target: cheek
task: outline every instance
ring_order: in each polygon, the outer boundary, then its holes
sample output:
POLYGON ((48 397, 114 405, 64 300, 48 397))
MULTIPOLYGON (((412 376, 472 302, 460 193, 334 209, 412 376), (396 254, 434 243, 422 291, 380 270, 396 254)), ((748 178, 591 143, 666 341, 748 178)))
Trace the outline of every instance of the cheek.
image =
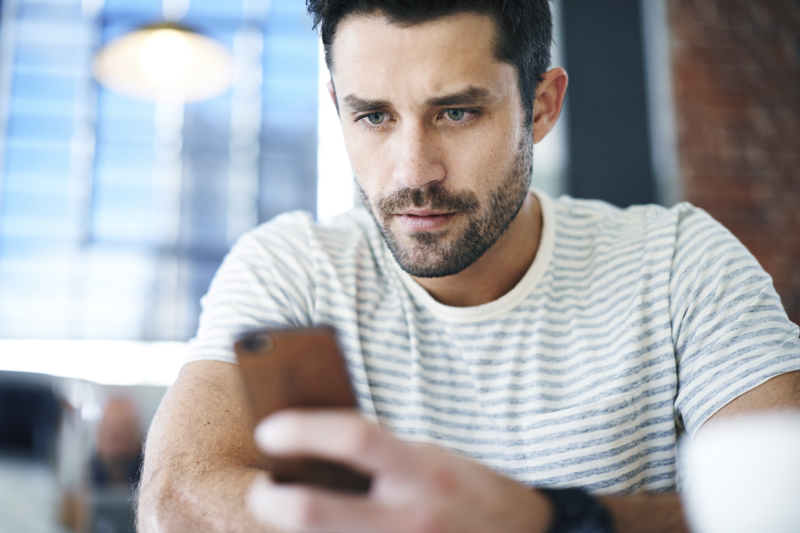
POLYGON ((370 198, 374 198, 379 191, 390 185, 392 173, 392 160, 388 152, 388 148, 384 143, 376 142, 376 139, 355 130, 359 126, 347 126, 343 131, 346 150, 355 177, 362 188, 370 198))
POLYGON ((450 139, 444 151, 447 155, 445 164, 453 186, 457 188, 469 188, 478 192, 491 189, 493 184, 509 172, 516 158, 517 146, 514 142, 514 130, 493 130, 485 129, 477 134, 450 139))

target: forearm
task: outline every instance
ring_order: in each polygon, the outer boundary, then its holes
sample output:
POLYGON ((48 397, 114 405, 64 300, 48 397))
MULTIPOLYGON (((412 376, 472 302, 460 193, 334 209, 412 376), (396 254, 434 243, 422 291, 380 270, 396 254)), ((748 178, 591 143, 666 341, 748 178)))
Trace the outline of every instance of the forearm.
POLYGON ((182 476, 178 479, 152 479, 150 484, 142 486, 139 499, 138 512, 138 531, 142 533, 156 533, 193 531, 200 533, 270 532, 276 531, 256 522, 246 506, 246 494, 260 470, 243 468, 236 469, 221 469, 206 473, 201 476, 182 476))
POLYGON ((600 498, 601 502, 607 507, 611 514, 617 533, 690 533, 686 523, 682 503, 677 493, 669 493, 667 494, 638 494, 623 496, 605 496, 600 498))
POLYGON ((252 425, 238 382, 238 370, 234 365, 214 362, 202 362, 189 365, 183 369, 179 378, 164 398, 148 434, 138 504, 138 531, 148 533, 197 531, 202 532, 245 532, 274 531, 255 522, 246 505, 246 496, 256 475, 263 472, 263 459, 252 442, 252 425))

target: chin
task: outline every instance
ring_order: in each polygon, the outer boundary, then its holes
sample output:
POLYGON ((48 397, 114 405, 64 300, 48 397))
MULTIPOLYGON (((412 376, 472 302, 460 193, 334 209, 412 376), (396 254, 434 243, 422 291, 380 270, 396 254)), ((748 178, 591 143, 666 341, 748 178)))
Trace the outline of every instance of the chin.
POLYGON ((467 256, 459 250, 454 250, 450 243, 443 243, 440 239, 436 239, 434 234, 426 234, 430 242, 420 245, 418 235, 414 235, 416 241, 401 247, 393 246, 390 242, 389 247, 396 261, 405 272, 412 276, 419 278, 439 278, 456 275, 473 264, 478 258, 467 256))

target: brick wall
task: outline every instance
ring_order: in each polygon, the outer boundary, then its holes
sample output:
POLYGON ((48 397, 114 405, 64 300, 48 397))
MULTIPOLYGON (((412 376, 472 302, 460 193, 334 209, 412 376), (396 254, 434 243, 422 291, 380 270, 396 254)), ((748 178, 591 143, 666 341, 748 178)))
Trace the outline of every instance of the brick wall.
POLYGON ((794 0, 667 0, 671 38, 678 146, 684 199, 704 208, 729 229, 748 247, 771 276, 792 321, 800 324, 800 2, 794 0))

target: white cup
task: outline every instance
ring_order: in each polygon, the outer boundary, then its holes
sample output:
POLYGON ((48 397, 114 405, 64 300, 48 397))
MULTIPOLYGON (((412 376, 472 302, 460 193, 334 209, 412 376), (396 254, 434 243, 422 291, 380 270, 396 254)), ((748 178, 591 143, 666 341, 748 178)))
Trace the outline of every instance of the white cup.
POLYGON ((710 422, 698 432, 694 439, 681 441, 682 495, 687 516, 692 531, 698 533, 800 533, 800 411, 732 417, 710 422))

